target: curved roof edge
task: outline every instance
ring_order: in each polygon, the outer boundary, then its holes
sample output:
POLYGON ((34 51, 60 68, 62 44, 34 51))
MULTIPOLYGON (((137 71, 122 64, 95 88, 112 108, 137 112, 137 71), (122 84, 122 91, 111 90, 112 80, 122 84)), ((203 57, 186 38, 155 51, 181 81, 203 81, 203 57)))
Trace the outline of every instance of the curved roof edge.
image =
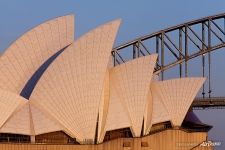
POLYGON ((72 43, 74 40, 74 15, 66 15, 68 16, 58 17, 43 23, 33 28, 21 36, 10 45, 3 53, 0 58, 0 74, 1 72, 0 81, 0 88, 9 91, 20 94, 25 85, 38 68, 50 57, 58 51, 72 43))
POLYGON ((36 28, 46 23, 49 23, 50 21, 64 17, 68 17, 69 16, 75 18, 75 15, 71 13, 71 14, 64 15, 51 18, 45 20, 41 23, 38 24, 31 27, 23 33, 16 38, 15 40, 10 43, 6 49, 4 49, 4 50, 1 54, 0 52, 0 57, 5 53, 10 46, 11 46, 18 40, 23 36, 27 34, 36 28))

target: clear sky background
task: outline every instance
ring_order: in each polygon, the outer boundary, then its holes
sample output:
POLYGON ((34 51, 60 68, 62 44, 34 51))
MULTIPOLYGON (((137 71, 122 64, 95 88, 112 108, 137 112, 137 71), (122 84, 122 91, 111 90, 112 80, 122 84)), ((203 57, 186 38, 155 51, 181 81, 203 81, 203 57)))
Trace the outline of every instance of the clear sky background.
MULTIPOLYGON (((0 0, 0 52, 2 52, 15 40, 21 35, 33 27, 47 20, 55 17, 73 13, 75 16, 75 37, 76 39, 83 34, 93 28, 108 21, 119 18, 123 21, 116 40, 115 45, 131 40, 139 36, 153 32, 178 24, 191 20, 200 18, 206 16, 222 13, 225 13, 225 0, 0 0)), ((213 125, 214 127, 209 133, 209 139, 222 142, 222 146, 217 148, 217 150, 225 150, 225 110, 202 110, 200 111, 196 111, 201 120, 206 123, 213 125)), ((225 96, 225 66, 224 68, 225 60, 225 49, 214 52, 212 57, 213 61, 213 76, 212 74, 213 82, 212 87, 213 91, 212 96, 225 96)), ((199 70, 199 69, 192 65, 194 71, 199 70)))

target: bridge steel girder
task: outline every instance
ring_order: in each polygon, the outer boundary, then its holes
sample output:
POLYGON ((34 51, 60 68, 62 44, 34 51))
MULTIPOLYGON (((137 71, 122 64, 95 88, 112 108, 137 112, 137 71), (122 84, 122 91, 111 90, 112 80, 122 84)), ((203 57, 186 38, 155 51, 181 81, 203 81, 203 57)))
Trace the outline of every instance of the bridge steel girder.
MULTIPOLYGON (((153 33, 148 35, 143 36, 113 48, 112 53, 116 51, 118 56, 120 56, 123 60, 117 58, 115 65, 119 64, 124 62, 124 60, 120 54, 117 52, 121 51, 126 50, 127 47, 135 46, 138 51, 143 54, 145 55, 149 54, 151 54, 147 49, 148 45, 147 47, 143 42, 156 38, 155 43, 156 41, 156 53, 158 53, 165 47, 167 47, 173 56, 174 55, 177 59, 177 60, 168 64, 164 64, 162 67, 161 64, 155 68, 155 73, 157 74, 170 68, 177 65, 194 58, 210 52, 220 48, 225 47, 225 41, 223 36, 223 38, 213 29, 212 24, 216 28, 217 28, 219 32, 225 36, 225 30, 220 27, 216 22, 216 20, 223 19, 225 20, 225 13, 224 13, 216 15, 207 17, 191 21, 165 29, 153 33), (175 31, 177 30, 179 32, 183 31, 184 37, 186 37, 185 41, 181 40, 179 40, 179 44, 178 45, 173 42, 172 38, 167 35, 171 32, 175 31), (196 52, 191 53, 185 52, 182 51, 182 45, 185 45, 186 50, 187 49, 190 42, 194 44, 197 48, 196 52), (200 35, 204 35, 202 34, 208 35, 208 37, 204 36, 200 37, 192 27, 192 26, 196 26, 194 25, 204 25, 205 27, 201 30, 200 35), (216 38, 218 38, 221 42, 220 44, 212 45, 212 40, 211 35, 214 34, 216 38), (164 46, 158 47, 159 43, 158 38, 159 38, 162 45, 166 45, 164 46), (199 40, 200 44, 197 44, 195 37, 199 40), (191 33, 195 36, 190 36, 189 33, 191 33), (143 51, 148 51, 146 54, 143 53, 143 51), (168 43, 172 44, 173 48, 168 44, 168 43), (168 41, 162 40, 166 38, 168 41), (204 42, 208 40, 208 43, 204 42), (207 28, 208 30, 204 29, 207 28)), ((181 38, 182 34, 181 32, 177 37, 174 37, 174 39, 178 39, 181 38)), ((133 59, 137 58, 138 57, 133 57, 133 59)), ((224 24, 223 22, 224 26, 225 28, 225 22, 224 24)), ((160 54, 159 57, 161 57, 160 54)))
MULTIPOLYGON (((127 53, 131 52, 131 56, 134 57, 128 59, 134 59, 138 57, 148 55, 154 53, 158 53, 158 57, 154 72, 154 74, 161 75, 161 80, 165 79, 164 78, 164 71, 169 69, 175 66, 179 65, 179 77, 188 77, 188 61, 197 57, 202 57, 202 76, 205 77, 206 75, 205 69, 206 67, 206 61, 209 63, 207 64, 208 70, 208 97, 211 98, 211 52, 218 49, 225 47, 225 13, 221 13, 223 14, 214 15, 191 21, 171 27, 138 38, 113 48, 112 53, 112 57, 114 57, 114 64, 115 66, 125 62, 127 60, 122 55, 124 50, 127 53), (173 58, 172 61, 166 61, 165 58, 168 57, 173 58), (204 59, 206 54, 208 59, 204 59)), ((203 85, 203 89, 202 94, 205 98, 205 85, 203 85)))
POLYGON ((225 97, 213 97, 211 98, 196 98, 192 104, 192 109, 198 110, 199 109, 224 109, 225 107, 225 97))

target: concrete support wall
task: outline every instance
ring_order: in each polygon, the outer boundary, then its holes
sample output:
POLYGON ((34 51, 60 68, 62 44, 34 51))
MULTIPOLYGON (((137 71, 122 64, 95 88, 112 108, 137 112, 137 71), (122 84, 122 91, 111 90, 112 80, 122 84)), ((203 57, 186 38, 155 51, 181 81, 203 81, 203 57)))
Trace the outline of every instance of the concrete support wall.
POLYGON ((31 141, 31 143, 35 143, 35 136, 33 134, 31 137, 30 135, 31 141))
POLYGON ((193 148, 193 149, 198 150, 212 150, 212 147, 195 147, 197 146, 201 143, 206 140, 207 134, 202 132, 189 133, 179 130, 167 130, 162 132, 161 132, 144 137, 140 138, 122 138, 110 141, 97 145, 58 145, 36 144, 0 144, 0 149, 3 150, 58 150, 189 150, 193 148))

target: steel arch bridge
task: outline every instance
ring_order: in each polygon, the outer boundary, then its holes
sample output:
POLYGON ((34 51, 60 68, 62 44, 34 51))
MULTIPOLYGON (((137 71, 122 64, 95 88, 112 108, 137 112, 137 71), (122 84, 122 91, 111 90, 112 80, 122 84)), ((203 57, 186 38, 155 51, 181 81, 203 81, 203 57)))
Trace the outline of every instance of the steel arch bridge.
POLYGON ((162 81, 164 78, 164 71, 176 66, 179 66, 179 77, 188 77, 188 61, 197 57, 201 57, 202 69, 201 67, 203 77, 208 76, 208 95, 206 98, 206 88, 203 84, 202 91, 202 98, 197 98, 192 105, 193 109, 216 108, 225 108, 225 97, 211 97, 211 52, 225 47, 225 13, 215 15, 195 20, 184 23, 155 32, 151 34, 145 35, 133 40, 115 47, 112 51, 114 66, 123 63, 127 60, 137 58, 141 56, 149 55, 153 53, 157 53, 158 57, 155 69, 155 74, 160 75, 162 81))

